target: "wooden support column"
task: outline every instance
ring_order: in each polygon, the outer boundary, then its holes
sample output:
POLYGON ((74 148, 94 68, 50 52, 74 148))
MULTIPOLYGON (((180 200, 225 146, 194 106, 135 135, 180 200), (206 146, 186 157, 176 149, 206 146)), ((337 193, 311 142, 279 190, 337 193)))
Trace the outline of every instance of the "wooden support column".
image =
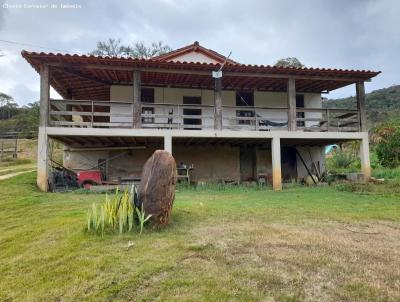
POLYGON ((222 110, 222 77, 218 77, 220 78, 215 78, 214 100, 214 107, 215 105, 214 112, 214 129, 217 130, 222 130, 223 121, 222 110))
POLYGON ((133 73, 133 127, 136 128, 141 128, 141 74, 140 70, 134 70, 133 73))
POLYGON ((288 105, 288 130, 291 131, 296 131, 297 122, 296 119, 296 96, 295 79, 289 78, 291 79, 288 79, 287 89, 288 105))
POLYGON ((371 176, 370 158, 369 151, 369 144, 368 135, 367 135, 361 140, 360 149, 361 169, 364 176, 365 180, 368 180, 371 176))
POLYGON ((360 131, 363 132, 368 132, 367 125, 366 111, 365 104, 365 91, 364 82, 357 82, 356 85, 356 91, 357 107, 360 117, 360 131))
POLYGON ((272 165, 272 169, 273 189, 275 191, 281 191, 282 189, 282 185, 281 164, 281 155, 280 138, 274 137, 271 142, 272 165))
POLYGON ((37 164, 37 184, 41 191, 48 191, 48 183, 49 169, 48 165, 49 159, 48 137, 46 129, 48 125, 49 119, 48 113, 49 113, 50 86, 50 74, 48 65, 42 65, 40 71, 40 117, 39 124, 38 141, 37 164))
POLYGON ((169 152, 172 156, 172 136, 169 135, 165 135, 164 138, 164 150, 169 152))

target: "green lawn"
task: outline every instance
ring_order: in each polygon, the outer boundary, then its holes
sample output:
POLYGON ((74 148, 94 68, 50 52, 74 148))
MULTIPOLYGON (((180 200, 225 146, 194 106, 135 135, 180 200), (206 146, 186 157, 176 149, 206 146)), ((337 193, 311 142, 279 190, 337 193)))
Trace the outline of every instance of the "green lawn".
POLYGON ((204 189, 199 191, 183 190, 177 193, 171 223, 166 229, 159 231, 148 229, 140 236, 135 232, 131 234, 98 236, 87 234, 84 230, 87 210, 93 201, 103 201, 104 195, 68 193, 40 193, 35 186, 35 173, 30 173, 0 182, 0 301, 192 301, 400 301, 400 195, 366 195, 337 191, 331 187, 308 188, 298 187, 288 188, 279 193, 266 190, 235 188, 221 191, 204 189), (129 249, 128 242, 134 243, 129 249))

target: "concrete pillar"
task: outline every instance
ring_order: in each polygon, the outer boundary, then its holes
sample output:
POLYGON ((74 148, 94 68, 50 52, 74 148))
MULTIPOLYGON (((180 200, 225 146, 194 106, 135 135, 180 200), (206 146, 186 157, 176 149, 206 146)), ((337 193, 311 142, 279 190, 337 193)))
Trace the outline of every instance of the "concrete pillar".
POLYGON ((38 141, 37 164, 37 184, 41 191, 48 191, 48 178, 49 174, 48 159, 49 154, 48 149, 48 136, 46 130, 49 120, 48 116, 49 110, 50 88, 50 74, 48 65, 42 65, 40 72, 40 117, 39 124, 38 141))
POLYGON ((49 141, 48 136, 46 132, 46 127, 39 127, 38 137, 37 164, 37 184, 40 190, 47 192, 48 190, 49 164, 48 166, 49 160, 49 141))
POLYGON ((274 191, 281 191, 282 189, 282 184, 281 163, 281 155, 280 138, 274 137, 271 142, 272 165, 272 171, 273 187, 274 191))
POLYGON ((172 156, 172 136, 168 135, 167 135, 165 136, 164 137, 164 150, 169 152, 172 156))
POLYGON ((141 74, 140 70, 134 70, 133 73, 133 127, 136 128, 141 128, 141 74))
POLYGON ((287 92, 288 96, 288 130, 291 131, 296 131, 297 126, 296 115, 296 95, 295 80, 293 79, 288 79, 287 92))
POLYGON ((360 116, 360 132, 364 132, 368 131, 367 128, 366 107, 365 109, 365 91, 364 82, 357 82, 356 85, 356 89, 357 109, 358 109, 360 116))
POLYGON ((367 135, 361 140, 360 149, 361 169, 364 176, 367 181, 371 176, 370 156, 369 153, 369 142, 368 135, 367 135))
POLYGON ((217 130, 222 130, 223 121, 222 110, 223 110, 222 105, 222 77, 218 77, 220 78, 215 78, 214 100, 214 107, 215 105, 214 111, 214 129, 217 130))

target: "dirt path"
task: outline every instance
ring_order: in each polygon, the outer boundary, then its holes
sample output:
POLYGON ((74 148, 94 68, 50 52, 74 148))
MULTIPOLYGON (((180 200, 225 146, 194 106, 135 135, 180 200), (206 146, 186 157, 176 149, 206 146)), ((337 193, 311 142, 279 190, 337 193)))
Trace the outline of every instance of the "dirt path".
POLYGON ((14 172, 12 171, 20 172, 22 170, 34 169, 37 166, 33 164, 29 164, 27 165, 16 165, 1 167, 0 169, 0 173, 9 172, 14 172))
POLYGON ((2 175, 0 177, 0 181, 3 180, 11 178, 18 175, 27 173, 35 171, 36 170, 27 170, 25 171, 18 172, 2 175))

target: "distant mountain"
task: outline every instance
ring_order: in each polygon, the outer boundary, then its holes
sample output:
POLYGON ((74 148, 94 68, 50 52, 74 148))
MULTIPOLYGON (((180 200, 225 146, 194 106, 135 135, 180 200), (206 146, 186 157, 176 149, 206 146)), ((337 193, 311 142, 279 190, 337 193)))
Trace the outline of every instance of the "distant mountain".
MULTIPOLYGON (((384 122, 398 120, 396 121, 400 121, 400 85, 397 85, 377 90, 371 92, 366 94, 366 104, 368 123, 372 126, 384 122)), ((356 109, 356 101, 355 97, 350 97, 346 98, 325 100, 323 103, 324 108, 337 108, 356 109)))

